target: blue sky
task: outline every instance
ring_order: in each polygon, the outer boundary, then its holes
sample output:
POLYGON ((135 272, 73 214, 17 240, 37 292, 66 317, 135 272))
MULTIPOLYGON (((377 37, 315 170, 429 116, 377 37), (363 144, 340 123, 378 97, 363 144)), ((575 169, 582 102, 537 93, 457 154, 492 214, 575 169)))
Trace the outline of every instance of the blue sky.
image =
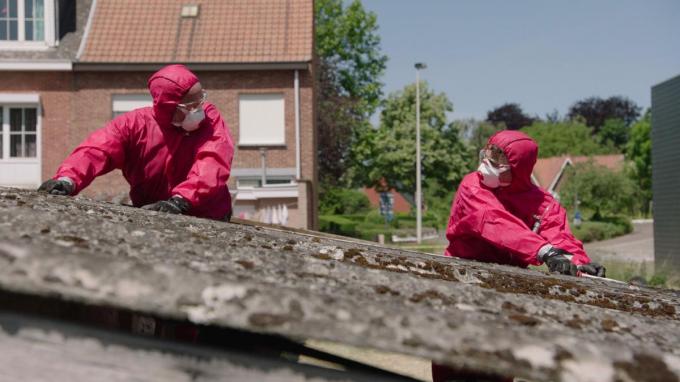
POLYGON ((624 95, 645 108, 650 106, 650 87, 680 73, 680 0, 512 0, 362 0, 365 7, 377 14, 383 52, 389 57, 383 81, 386 95, 415 81, 414 63, 421 60, 429 66, 421 75, 438 92, 444 92, 454 104, 453 119, 470 118, 484 119, 487 111, 506 102, 518 102, 526 113, 542 116, 556 109, 562 116, 573 102, 591 96, 624 95))

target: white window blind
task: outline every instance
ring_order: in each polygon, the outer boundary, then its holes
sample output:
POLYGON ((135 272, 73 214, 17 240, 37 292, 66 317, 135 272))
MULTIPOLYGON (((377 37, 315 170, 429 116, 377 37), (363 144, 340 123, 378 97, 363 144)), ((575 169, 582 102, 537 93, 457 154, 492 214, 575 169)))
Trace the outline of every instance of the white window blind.
POLYGON ((140 108, 151 106, 153 105, 153 101, 151 96, 147 94, 114 94, 112 98, 112 105, 113 117, 115 117, 126 112, 134 110, 140 108))
POLYGON ((281 145, 285 144, 285 125, 284 102, 283 94, 278 93, 274 94, 242 94, 239 98, 239 144, 244 145, 264 146, 269 145, 281 145))

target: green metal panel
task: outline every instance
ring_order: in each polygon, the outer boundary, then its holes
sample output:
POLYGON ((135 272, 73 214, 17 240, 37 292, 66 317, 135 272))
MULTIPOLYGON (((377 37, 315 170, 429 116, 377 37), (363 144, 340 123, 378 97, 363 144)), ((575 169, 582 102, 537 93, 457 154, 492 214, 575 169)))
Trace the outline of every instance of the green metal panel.
POLYGON ((655 261, 657 270, 671 267, 680 271, 680 75, 652 87, 652 165, 655 261))

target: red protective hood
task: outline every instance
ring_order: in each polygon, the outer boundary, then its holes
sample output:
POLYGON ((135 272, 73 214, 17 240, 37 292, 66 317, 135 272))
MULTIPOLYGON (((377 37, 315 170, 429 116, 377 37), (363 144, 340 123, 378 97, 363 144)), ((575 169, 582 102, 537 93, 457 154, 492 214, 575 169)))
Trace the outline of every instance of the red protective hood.
POLYGON ((531 175, 538 156, 538 146, 534 140, 524 133, 517 131, 504 130, 497 133, 490 137, 488 143, 495 145, 502 149, 508 159, 512 173, 512 182, 509 187, 504 187, 499 191, 506 192, 517 192, 529 190, 533 187, 531 180, 531 175))
POLYGON ((198 82, 198 77, 194 74, 184 65, 169 65, 164 67, 152 75, 148 81, 148 85, 153 101, 153 109, 154 117, 160 127, 168 127, 171 123, 177 105, 192 86, 198 82))

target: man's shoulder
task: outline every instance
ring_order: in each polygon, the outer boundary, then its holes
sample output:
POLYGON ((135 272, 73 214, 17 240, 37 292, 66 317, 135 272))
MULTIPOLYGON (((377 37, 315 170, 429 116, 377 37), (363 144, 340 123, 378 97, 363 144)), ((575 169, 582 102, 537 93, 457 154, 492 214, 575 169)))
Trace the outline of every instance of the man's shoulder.
POLYGON ((477 171, 472 172, 465 175, 459 186, 459 189, 469 189, 471 188, 476 189, 480 187, 480 182, 479 175, 477 171))
POLYGON ((212 103, 206 102, 203 107, 207 118, 211 120, 221 120, 222 118, 221 114, 218 108, 212 103))

